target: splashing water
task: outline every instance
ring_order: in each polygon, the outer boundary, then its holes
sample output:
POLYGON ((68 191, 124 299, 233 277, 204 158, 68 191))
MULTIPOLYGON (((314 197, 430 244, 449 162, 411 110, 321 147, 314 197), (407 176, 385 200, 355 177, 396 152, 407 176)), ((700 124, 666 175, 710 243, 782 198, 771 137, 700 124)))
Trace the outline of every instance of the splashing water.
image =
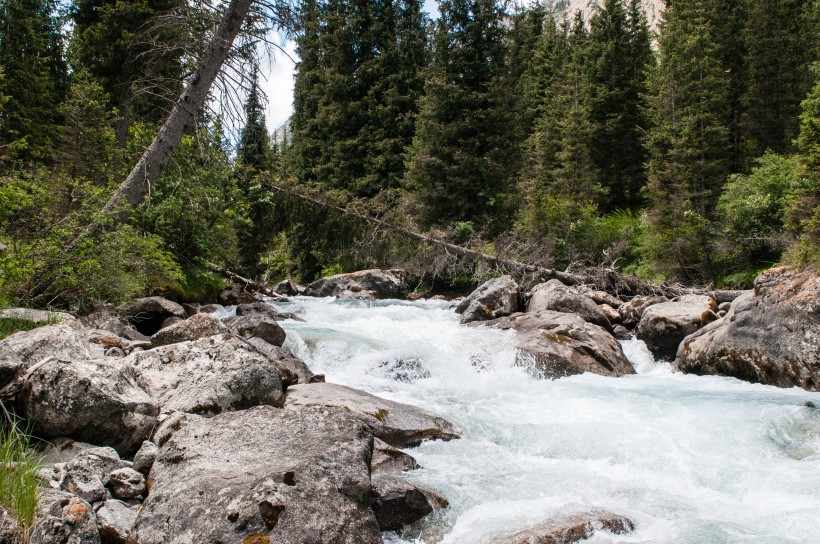
POLYGON ((297 297, 292 303, 276 304, 281 310, 298 312, 307 322, 286 321, 287 347, 329 381, 359 388, 392 400, 421 406, 453 421, 463 429, 464 438, 448 442, 432 441, 409 451, 424 469, 404 474, 409 481, 437 490, 449 499, 451 506, 398 533, 384 533, 387 544, 478 544, 496 535, 519 530, 569 511, 604 509, 630 517, 637 530, 625 536, 598 531, 587 543, 820 543, 820 410, 804 406, 806 400, 820 406, 820 394, 744 383, 730 378, 688 376, 673 372, 668 364, 656 363, 640 340, 623 341, 623 350, 639 374, 616 379, 587 374, 553 381, 535 380, 515 365, 514 332, 461 327, 450 303, 439 301, 356 301, 297 297))

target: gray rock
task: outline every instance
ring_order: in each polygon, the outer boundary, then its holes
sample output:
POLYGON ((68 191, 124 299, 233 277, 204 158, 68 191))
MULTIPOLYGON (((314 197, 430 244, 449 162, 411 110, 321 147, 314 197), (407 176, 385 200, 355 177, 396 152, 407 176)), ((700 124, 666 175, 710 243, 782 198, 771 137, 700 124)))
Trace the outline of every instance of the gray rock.
POLYGON ((66 491, 59 488, 43 487, 39 491, 36 519, 41 519, 49 516, 60 517, 64 507, 69 504, 70 500, 77 497, 72 493, 66 491))
POLYGON ((86 361, 70 361, 51 359, 31 373, 22 385, 21 402, 26 419, 33 422, 35 432, 43 438, 68 437, 100 445, 111 446, 124 455, 133 453, 150 434, 159 411, 156 401, 138 386, 132 369, 121 363, 122 359, 101 359, 86 361))
POLYGON ((161 328, 162 324, 167 318, 174 317, 181 319, 186 319, 186 312, 182 306, 174 302, 164 298, 155 296, 138 299, 132 303, 124 305, 118 308, 119 313, 127 318, 130 323, 141 333, 149 336, 154 334, 161 328))
POLYGON ((621 323, 621 317, 619 312, 615 308, 608 304, 601 304, 597 306, 603 313, 606 317, 608 321, 613 327, 613 334, 614 332, 614 326, 621 323))
POLYGON ((680 371, 693 374, 730 376, 746 381, 784 387, 801 387, 810 391, 820 391, 820 276, 812 272, 780 267, 762 273, 755 282, 755 289, 736 299, 725 317, 708 325, 684 339, 678 351, 674 366, 680 371))
POLYGON ((272 345, 278 346, 282 346, 286 338, 286 333, 278 323, 273 319, 265 315, 257 314, 228 318, 225 322, 228 329, 233 333, 245 339, 258 338, 272 345))
POLYGON ((713 299, 703 295, 686 295, 669 302, 661 303, 650 306, 643 311, 637 330, 637 337, 645 342, 648 348, 657 359, 673 360, 680 344, 683 339, 709 323, 718 319, 716 314, 717 304, 713 299))
POLYGON ((407 273, 402 270, 385 270, 371 269, 326 277, 311 283, 304 291, 305 296, 324 297, 332 296, 342 298, 373 299, 398 298, 402 296, 406 289, 407 279, 407 273))
POLYGON ((96 513, 96 520, 101 540, 101 544, 128 544, 128 539, 137 517, 137 512, 129 507, 126 503, 115 499, 109 499, 103 503, 96 513))
POLYGON ((54 323, 66 321, 71 321, 76 320, 74 316, 66 312, 42 310, 25 308, 5 308, 0 310, 0 319, 14 319, 20 321, 26 321, 34 323, 54 323))
POLYGON ((31 530, 29 544, 100 544, 100 537, 94 513, 90 505, 81 499, 74 497, 62 509, 59 516, 49 516, 36 523, 31 530))
POLYGON ((387 475, 379 475, 372 478, 372 499, 371 506, 382 531, 394 531, 419 520, 431 513, 436 508, 446 507, 449 503, 446 499, 429 490, 413 485, 399 477, 387 475))
POLYGON ((199 313, 200 311, 201 304, 197 303, 182 303, 181 305, 185 311, 187 317, 190 317, 199 313))
POLYGON ((227 329, 220 320, 206 313, 201 313, 184 320, 180 320, 160 330, 151 337, 152 346, 157 347, 186 341, 190 341, 225 333, 227 329))
POLYGON ((251 304, 241 304, 236 307, 236 316, 244 316, 259 315, 266 316, 276 321, 285 319, 281 317, 281 316, 279 311, 271 305, 263 302, 258 302, 251 304))
POLYGON ((310 383, 312 378, 316 376, 303 361, 282 348, 271 344, 260 338, 253 337, 246 340, 250 345, 269 360, 276 363, 280 370, 280 375, 284 389, 293 385, 310 383))
POLYGON ((133 469, 139 472, 145 476, 149 474, 151 468, 159 452, 159 447, 154 443, 146 439, 142 444, 140 448, 134 456, 133 461, 133 469))
POLYGON ((364 425, 342 411, 328 408, 291 411, 262 406, 207 419, 188 414, 188 424, 174 432, 163 446, 151 473, 151 490, 139 514, 132 537, 141 544, 181 544, 215 542, 255 544, 377 544, 382 542, 378 526, 370 506, 369 464, 373 437, 364 425))
POLYGON ((483 283, 467 297, 458 304, 455 311, 462 315, 460 322, 465 323, 476 321, 493 319, 511 314, 518 311, 520 291, 518 284, 509 276, 503 276, 491 279, 483 283))
POLYGON ((448 440, 460 437, 460 432, 452 423, 421 408, 383 399, 365 392, 335 384, 325 383, 317 383, 305 385, 296 385, 288 389, 285 404, 286 410, 299 411, 309 407, 336 407, 344 409, 367 425, 376 437, 393 446, 401 448, 416 445, 427 439, 437 439, 448 440))
POLYGON ((109 473, 103 481, 104 485, 109 489, 115 498, 124 500, 137 498, 142 496, 147 492, 145 476, 132 468, 120 468, 109 473))
POLYGON ((20 377, 25 370, 47 357, 52 357, 69 360, 81 360, 90 359, 92 355, 85 337, 86 330, 77 322, 73 321, 39 327, 29 331, 20 331, 8 336, 0 342, 0 353, 11 351, 13 355, 9 355, 10 363, 6 363, 3 375, 12 376, 9 382, 20 377))
POLYGON ((234 285, 229 289, 222 291, 218 297, 219 302, 224 305, 235 305, 247 303, 253 303, 258 301, 262 298, 256 294, 244 290, 242 286, 234 285))
POLYGON ((200 313, 213 313, 220 312, 224 310, 224 306, 220 304, 207 304, 199 308, 200 313))
POLYGON ((598 305, 608 305, 614 308, 619 308, 622 302, 619 298, 605 291, 595 290, 589 289, 582 286, 577 289, 584 295, 589 298, 598 305))
POLYGON ((17 544, 20 534, 20 528, 15 517, 4 507, 0 505, 0 544, 17 544))
POLYGON ((15 381, 20 374, 24 371, 25 366, 23 362, 17 355, 7 344, 0 343, 0 389, 15 381))
POLYGON ((149 337, 139 332, 127 319, 122 316, 110 305, 105 305, 97 308, 90 314, 80 319, 81 323, 88 328, 108 331, 118 337, 133 341, 144 341, 149 340, 149 337))
POLYGON ((731 308, 731 302, 723 302, 718 305, 718 311, 721 312, 728 312, 731 308))
POLYGON ((548 310, 576 314, 584 320, 599 326, 610 332, 612 331, 612 327, 603 310, 590 298, 582 294, 577 290, 562 283, 558 280, 554 279, 544 283, 536 285, 528 294, 527 312, 538 312, 548 310))
POLYGON ((634 530, 634 523, 627 518, 613 513, 600 511, 567 515, 563 515, 526 530, 491 540, 489 544, 569 544, 581 541, 592 537, 595 532, 603 530, 616 534, 625 534, 634 530))
POLYGON ((621 305, 618 309, 621 319, 621 323, 628 328, 632 328, 638 324, 645 309, 653 305, 668 302, 668 299, 660 296, 636 296, 631 300, 621 305))
POLYGON ((626 341, 631 339, 632 337, 628 329, 622 325, 618 324, 613 326, 613 336, 618 340, 626 341))
POLYGON ((383 474, 401 472, 413 470, 420 468, 417 462, 411 455, 391 446, 377 437, 374 441, 374 448, 371 463, 371 472, 374 474, 378 473, 383 474))
POLYGON ((214 415, 224 411, 239 410, 262 404, 280 406, 283 399, 282 385, 278 366, 244 343, 241 339, 224 335, 216 336, 158 347, 144 352, 133 353, 125 359, 125 364, 133 369, 138 384, 155 399, 164 412, 176 410, 207 415, 214 415))
POLYGON ((527 368, 534 376, 548 378, 558 378, 570 375, 590 372, 606 376, 615 377, 636 373, 626 358, 619 343, 601 327, 585 321, 575 314, 550 311, 533 312, 521 313, 482 324, 476 324, 504 330, 512 329, 517 332, 518 352, 515 364, 527 368))
POLYGON ((273 292, 281 295, 290 296, 295 296, 299 294, 305 288, 300 286, 295 282, 289 279, 287 279, 277 283, 271 288, 273 292))
POLYGON ((173 316, 167 318, 163 320, 160 326, 160 330, 166 329, 166 328, 170 327, 175 324, 183 321, 183 318, 175 317, 177 316, 173 316))
POLYGON ((66 437, 58 437, 46 442, 42 450, 40 459, 41 463, 46 465, 60 463, 65 463, 74 458, 81 453, 89 449, 98 447, 88 443, 79 441, 66 437))
POLYGON ((85 450, 64 464, 62 471, 61 488, 66 491, 75 495, 91 504, 104 500, 106 496, 105 486, 103 481, 107 474, 122 467, 122 463, 115 450, 108 447, 98 447, 85 450))

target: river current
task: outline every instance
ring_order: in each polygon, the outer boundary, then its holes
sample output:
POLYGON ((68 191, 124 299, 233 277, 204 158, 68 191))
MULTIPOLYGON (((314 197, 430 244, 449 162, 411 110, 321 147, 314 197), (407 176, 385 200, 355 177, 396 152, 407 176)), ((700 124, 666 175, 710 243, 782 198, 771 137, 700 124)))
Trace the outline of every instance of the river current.
POLYGON ((461 327, 450 303, 443 301, 361 301, 295 297, 292 302, 273 304, 284 311, 296 311, 306 322, 283 321, 288 337, 285 346, 331 382, 355 387, 395 401, 421 406, 459 425, 464 438, 447 442, 431 441, 409 451, 423 468, 403 475, 409 481, 434 489, 448 498, 451 506, 400 532, 383 534, 386 544, 471 544, 568 513, 602 509, 629 517, 637 529, 626 536, 597 532, 588 543, 753 543, 757 544, 820 543, 820 409, 805 406, 808 400, 820 407, 820 394, 751 384, 728 378, 690 376, 672 372, 669 363, 655 362, 640 340, 621 343, 638 374, 615 379, 588 374, 551 381, 534 379, 515 365, 514 332, 461 327))

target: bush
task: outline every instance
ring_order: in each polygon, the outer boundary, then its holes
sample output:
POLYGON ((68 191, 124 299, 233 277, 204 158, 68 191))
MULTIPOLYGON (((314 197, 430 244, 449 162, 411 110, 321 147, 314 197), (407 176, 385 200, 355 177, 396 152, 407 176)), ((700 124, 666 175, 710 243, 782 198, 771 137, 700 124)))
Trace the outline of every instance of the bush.
POLYGON ((16 519, 21 533, 19 536, 22 542, 27 542, 27 535, 36 515, 39 497, 38 482, 38 472, 40 468, 39 458, 30 445, 30 434, 25 430, 21 429, 15 424, 8 424, 0 427, 0 505, 6 508, 16 519))

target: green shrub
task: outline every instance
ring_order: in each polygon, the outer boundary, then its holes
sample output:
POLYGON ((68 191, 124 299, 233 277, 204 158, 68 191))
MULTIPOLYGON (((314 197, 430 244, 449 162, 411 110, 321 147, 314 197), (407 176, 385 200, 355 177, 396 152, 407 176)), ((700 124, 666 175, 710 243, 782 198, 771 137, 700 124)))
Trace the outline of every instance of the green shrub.
POLYGON ((20 540, 26 543, 28 530, 31 526, 36 515, 39 496, 38 481, 38 472, 40 468, 39 457, 30 445, 30 435, 27 430, 21 429, 15 424, 7 424, 0 427, 0 506, 5 507, 16 519, 21 530, 20 540))

